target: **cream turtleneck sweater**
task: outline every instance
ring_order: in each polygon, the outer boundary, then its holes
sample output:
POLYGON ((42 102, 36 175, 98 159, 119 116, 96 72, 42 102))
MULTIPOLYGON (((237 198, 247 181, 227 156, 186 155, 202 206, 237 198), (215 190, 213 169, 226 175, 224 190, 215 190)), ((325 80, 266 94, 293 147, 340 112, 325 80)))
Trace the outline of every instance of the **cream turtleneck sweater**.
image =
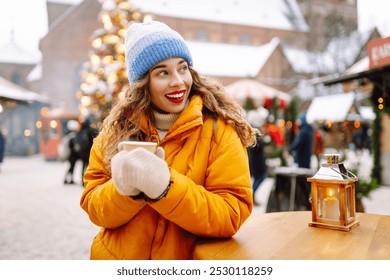
POLYGON ((160 113, 154 110, 153 109, 153 113, 155 121, 155 126, 158 132, 160 140, 162 140, 165 136, 168 131, 180 115, 180 113, 176 114, 166 114, 160 113))

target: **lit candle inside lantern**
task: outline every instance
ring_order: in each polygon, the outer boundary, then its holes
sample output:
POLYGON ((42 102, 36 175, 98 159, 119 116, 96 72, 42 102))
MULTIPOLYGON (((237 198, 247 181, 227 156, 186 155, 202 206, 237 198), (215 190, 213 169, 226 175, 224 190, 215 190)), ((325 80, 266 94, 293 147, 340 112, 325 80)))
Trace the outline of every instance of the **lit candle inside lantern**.
POLYGON ((339 218, 339 201, 337 198, 333 196, 333 193, 332 188, 329 193, 329 196, 324 199, 323 202, 323 209, 322 207, 323 218, 327 219, 331 219, 338 220, 339 218))

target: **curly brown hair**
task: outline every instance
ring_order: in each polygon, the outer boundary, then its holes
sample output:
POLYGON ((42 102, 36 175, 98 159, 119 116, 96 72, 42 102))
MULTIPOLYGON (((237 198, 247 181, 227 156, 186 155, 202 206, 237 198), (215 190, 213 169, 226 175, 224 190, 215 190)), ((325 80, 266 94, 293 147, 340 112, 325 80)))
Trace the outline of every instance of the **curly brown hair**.
MULTIPOLYGON (((126 92, 125 97, 117 100, 110 112, 103 122, 102 129, 106 131, 106 136, 109 141, 104 141, 103 146, 104 164, 109 170, 111 159, 117 152, 118 143, 129 139, 143 141, 158 141, 158 139, 154 139, 150 131, 145 132, 140 129, 140 125, 141 117, 146 115, 151 128, 154 121, 150 99, 149 86, 149 74, 146 74, 143 78, 130 85, 126 92)), ((198 95, 202 98, 204 106, 202 111, 206 114, 216 118, 219 117, 235 127, 242 143, 247 146, 254 146, 256 143, 256 134, 260 134, 259 130, 252 127, 245 119, 242 113, 242 108, 228 95, 220 82, 208 77, 201 77, 195 70, 190 67, 189 69, 193 79, 193 84, 191 89, 190 96, 198 95)))

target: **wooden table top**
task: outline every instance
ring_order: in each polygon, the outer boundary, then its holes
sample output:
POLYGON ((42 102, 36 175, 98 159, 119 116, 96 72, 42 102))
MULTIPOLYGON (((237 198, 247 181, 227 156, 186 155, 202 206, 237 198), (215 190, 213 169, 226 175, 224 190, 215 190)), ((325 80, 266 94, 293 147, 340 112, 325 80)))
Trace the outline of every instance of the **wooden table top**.
POLYGON ((253 259, 280 260, 339 260, 390 259, 390 216, 361 213, 356 213, 356 218, 360 224, 348 232, 307 226, 311 219, 311 211, 295 211, 293 212, 279 212, 263 214, 251 215, 234 237, 227 239, 207 239, 199 240, 194 249, 194 259, 209 260, 246 260, 253 259))

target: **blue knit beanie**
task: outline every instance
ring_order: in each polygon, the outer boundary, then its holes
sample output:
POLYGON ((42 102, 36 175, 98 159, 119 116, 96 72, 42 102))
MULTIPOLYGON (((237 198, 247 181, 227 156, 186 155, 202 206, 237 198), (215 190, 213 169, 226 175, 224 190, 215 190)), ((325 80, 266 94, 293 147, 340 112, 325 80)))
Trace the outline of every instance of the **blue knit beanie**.
POLYGON ((162 22, 155 21, 151 21, 146 23, 131 23, 127 31, 125 42, 125 63, 127 70, 129 82, 132 83, 143 77, 149 70, 152 67, 163 60, 174 57, 183 57, 191 67, 192 65, 192 58, 188 47, 181 35, 162 22))

